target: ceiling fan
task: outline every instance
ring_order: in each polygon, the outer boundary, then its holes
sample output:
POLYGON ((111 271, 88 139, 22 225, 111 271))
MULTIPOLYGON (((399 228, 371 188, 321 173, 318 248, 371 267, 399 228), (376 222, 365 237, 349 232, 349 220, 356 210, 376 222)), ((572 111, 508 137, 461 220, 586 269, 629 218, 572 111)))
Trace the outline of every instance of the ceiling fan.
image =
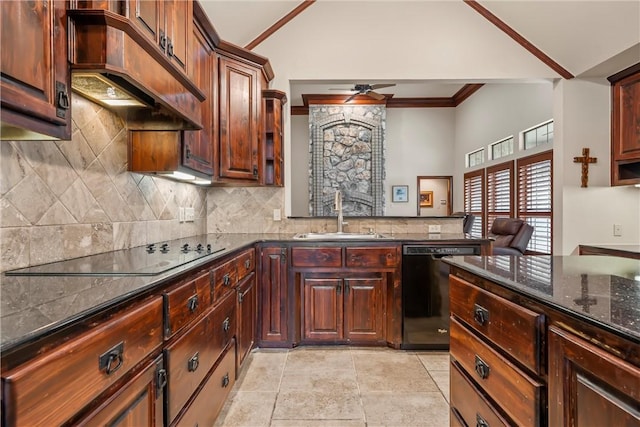
MULTIPOLYGON (((395 86, 395 84, 355 84, 353 88, 349 89, 351 91, 356 91, 344 101, 345 103, 349 102, 358 95, 366 95, 377 100, 381 100, 385 98, 385 95, 376 92, 373 90, 389 87, 395 86)), ((332 90, 345 90, 343 89, 329 89, 332 90)))

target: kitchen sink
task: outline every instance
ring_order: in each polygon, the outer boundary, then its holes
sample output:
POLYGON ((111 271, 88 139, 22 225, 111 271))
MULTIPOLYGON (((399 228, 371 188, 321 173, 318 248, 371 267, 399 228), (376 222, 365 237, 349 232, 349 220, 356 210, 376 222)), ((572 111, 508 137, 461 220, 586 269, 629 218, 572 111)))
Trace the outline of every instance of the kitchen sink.
POLYGON ((318 233, 313 232, 309 233, 302 233, 294 235, 294 239, 307 240, 355 240, 380 239, 384 239, 388 238, 384 235, 376 233, 354 233, 334 232, 318 233))

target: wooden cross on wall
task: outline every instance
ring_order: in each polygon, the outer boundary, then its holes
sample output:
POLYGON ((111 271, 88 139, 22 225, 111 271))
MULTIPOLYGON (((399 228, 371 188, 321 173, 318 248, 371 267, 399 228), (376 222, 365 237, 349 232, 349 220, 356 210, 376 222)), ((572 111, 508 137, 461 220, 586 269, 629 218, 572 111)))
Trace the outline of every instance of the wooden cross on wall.
POLYGON ((593 157, 589 157, 589 153, 590 149, 588 148, 582 148, 582 157, 574 157, 574 163, 582 163, 581 187, 588 187, 588 165, 591 163, 596 163, 598 158, 593 157))

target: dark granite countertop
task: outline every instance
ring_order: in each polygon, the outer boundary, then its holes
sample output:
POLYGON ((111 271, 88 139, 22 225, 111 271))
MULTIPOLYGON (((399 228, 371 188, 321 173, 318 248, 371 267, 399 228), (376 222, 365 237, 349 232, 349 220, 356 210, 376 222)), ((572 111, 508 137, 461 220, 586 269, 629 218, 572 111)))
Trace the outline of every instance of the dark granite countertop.
MULTIPOLYGON (((123 302, 163 284, 189 271, 257 242, 306 242, 302 240, 294 240, 294 233, 286 234, 212 234, 191 237, 170 242, 172 246, 179 247, 184 242, 191 244, 198 242, 225 249, 157 275, 149 276, 69 276, 65 275, 51 276, 11 276, 4 274, 0 277, 0 352, 13 348, 37 339, 105 309, 123 302)), ((387 239, 375 239, 371 241, 382 242, 386 241, 405 242, 465 241, 474 240, 463 234, 431 234, 409 233, 410 234, 385 235, 387 239)), ((83 264, 91 264, 92 256, 83 257, 83 264)), ((316 245, 319 241, 314 240, 307 243, 316 245)))
POLYGON ((640 261, 623 257, 593 256, 582 256, 523 256, 519 257, 501 256, 480 257, 476 256, 453 257, 445 259, 446 263, 460 268, 478 276, 492 281, 558 310, 598 326, 640 344, 640 261))

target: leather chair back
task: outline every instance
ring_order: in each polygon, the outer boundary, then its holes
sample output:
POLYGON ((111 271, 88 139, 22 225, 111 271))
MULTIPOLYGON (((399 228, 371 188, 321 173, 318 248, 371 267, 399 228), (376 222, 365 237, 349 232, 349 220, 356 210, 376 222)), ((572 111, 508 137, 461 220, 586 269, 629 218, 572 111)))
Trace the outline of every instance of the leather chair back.
POLYGON ((534 231, 534 227, 528 224, 520 218, 496 218, 493 223, 488 237, 493 240, 493 254, 518 255, 523 255, 534 231))

